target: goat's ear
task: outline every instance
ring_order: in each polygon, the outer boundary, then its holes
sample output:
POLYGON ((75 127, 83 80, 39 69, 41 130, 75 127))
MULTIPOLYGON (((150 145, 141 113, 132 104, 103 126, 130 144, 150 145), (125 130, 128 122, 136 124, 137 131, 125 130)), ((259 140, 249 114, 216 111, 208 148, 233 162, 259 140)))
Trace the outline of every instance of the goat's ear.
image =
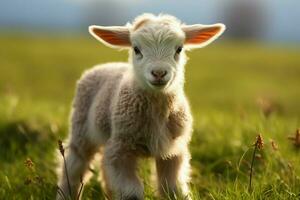
POLYGON ((110 26, 104 27, 106 26, 101 26, 91 25, 93 26, 89 26, 89 33, 93 36, 98 40, 104 44, 110 47, 117 48, 125 48, 130 46, 131 45, 130 40, 130 35, 129 28, 126 26, 110 26))
POLYGON ((192 25, 183 25, 182 28, 185 34, 185 45, 190 48, 199 48, 203 47, 207 45, 219 37, 225 30, 225 25, 220 23, 217 24, 209 25, 196 24, 192 25))

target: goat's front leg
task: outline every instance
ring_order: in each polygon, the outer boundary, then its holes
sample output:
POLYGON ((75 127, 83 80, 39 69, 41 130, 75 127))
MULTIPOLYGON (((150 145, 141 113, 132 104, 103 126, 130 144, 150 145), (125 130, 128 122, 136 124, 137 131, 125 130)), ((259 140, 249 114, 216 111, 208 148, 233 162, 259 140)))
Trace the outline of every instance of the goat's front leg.
POLYGON ((113 139, 109 141, 105 147, 104 157, 103 164, 103 168, 107 185, 114 195, 114 199, 123 200, 140 200, 144 199, 143 194, 143 186, 137 175, 137 157, 131 147, 125 144, 121 141, 117 141, 113 139))
POLYGON ((190 167, 189 161, 190 159, 190 155, 188 151, 185 152, 170 158, 156 158, 156 165, 158 184, 158 190, 161 196, 166 197, 170 197, 171 199, 175 199, 175 196, 182 195, 186 199, 190 199, 189 194, 189 190, 188 183, 189 179, 190 167))

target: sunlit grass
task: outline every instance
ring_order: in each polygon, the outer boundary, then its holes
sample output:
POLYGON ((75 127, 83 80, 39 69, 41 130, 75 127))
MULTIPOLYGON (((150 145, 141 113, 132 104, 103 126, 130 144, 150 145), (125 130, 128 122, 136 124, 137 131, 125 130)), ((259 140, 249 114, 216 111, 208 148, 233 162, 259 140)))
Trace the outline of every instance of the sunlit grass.
MULTIPOLYGON (((186 68, 186 91, 191 103, 194 117, 194 133, 190 148, 192 152, 192 164, 193 168, 191 185, 194 199, 300 199, 300 150, 288 139, 300 126, 300 88, 300 64, 299 49, 292 49, 283 47, 261 46, 257 44, 224 42, 207 48, 188 53, 190 59, 186 68), (264 139, 265 144, 254 164, 253 179, 253 193, 248 193, 249 171, 255 138, 260 133, 264 139), (279 149, 274 149, 271 141, 275 142, 279 149)), ((16 37, 3 36, 0 40, 0 188, 0 199, 54 199, 56 189, 56 166, 57 140, 67 137, 68 115, 76 81, 84 70, 95 64, 112 61, 127 61, 127 53, 115 51, 102 46, 94 40, 77 37, 70 38, 16 37), (34 170, 24 166, 28 157, 34 162, 34 170)), ((90 182, 86 184, 83 194, 84 199, 103 199, 103 193, 95 175, 90 182)), ((151 167, 144 165, 139 172, 145 176, 146 199, 154 199, 155 189, 149 177, 151 167)))

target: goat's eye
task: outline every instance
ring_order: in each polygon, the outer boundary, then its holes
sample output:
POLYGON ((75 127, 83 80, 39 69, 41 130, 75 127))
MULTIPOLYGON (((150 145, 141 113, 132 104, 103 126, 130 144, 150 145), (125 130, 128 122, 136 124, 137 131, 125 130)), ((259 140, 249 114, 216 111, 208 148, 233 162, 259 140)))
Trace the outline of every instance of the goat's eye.
POLYGON ((179 46, 176 50, 176 54, 180 54, 180 52, 181 52, 183 47, 181 46, 179 46))
POLYGON ((141 55, 141 52, 139 48, 135 46, 134 49, 135 54, 137 55, 141 55))

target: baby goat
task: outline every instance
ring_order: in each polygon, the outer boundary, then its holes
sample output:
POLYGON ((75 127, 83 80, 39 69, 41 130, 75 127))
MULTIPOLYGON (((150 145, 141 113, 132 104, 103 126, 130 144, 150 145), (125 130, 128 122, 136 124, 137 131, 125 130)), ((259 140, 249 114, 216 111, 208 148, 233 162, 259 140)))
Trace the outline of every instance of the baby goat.
POLYGON ((190 169, 190 155, 188 147, 192 131, 192 118, 188 102, 183 91, 184 81, 184 66, 186 62, 185 49, 197 48, 205 46, 222 34, 225 29, 224 24, 203 25, 199 24, 191 25, 184 25, 174 17, 167 15, 156 16, 149 14, 145 14, 136 18, 133 23, 125 26, 116 26, 106 27, 93 25, 89 27, 89 32, 101 42, 110 47, 129 49, 129 63, 110 63, 97 66, 85 72, 77 84, 77 90, 73 105, 71 120, 71 130, 68 154, 66 158, 66 164, 70 185, 68 183, 65 169, 60 177, 59 187, 66 194, 70 193, 75 197, 78 191, 81 177, 85 174, 94 155, 103 147, 102 170, 107 193, 110 199, 129 200, 140 200, 144 199, 143 185, 137 175, 137 162, 139 158, 148 157, 154 157, 156 164, 158 190, 161 196, 167 196, 183 195, 189 198, 189 189, 188 185, 190 169))

